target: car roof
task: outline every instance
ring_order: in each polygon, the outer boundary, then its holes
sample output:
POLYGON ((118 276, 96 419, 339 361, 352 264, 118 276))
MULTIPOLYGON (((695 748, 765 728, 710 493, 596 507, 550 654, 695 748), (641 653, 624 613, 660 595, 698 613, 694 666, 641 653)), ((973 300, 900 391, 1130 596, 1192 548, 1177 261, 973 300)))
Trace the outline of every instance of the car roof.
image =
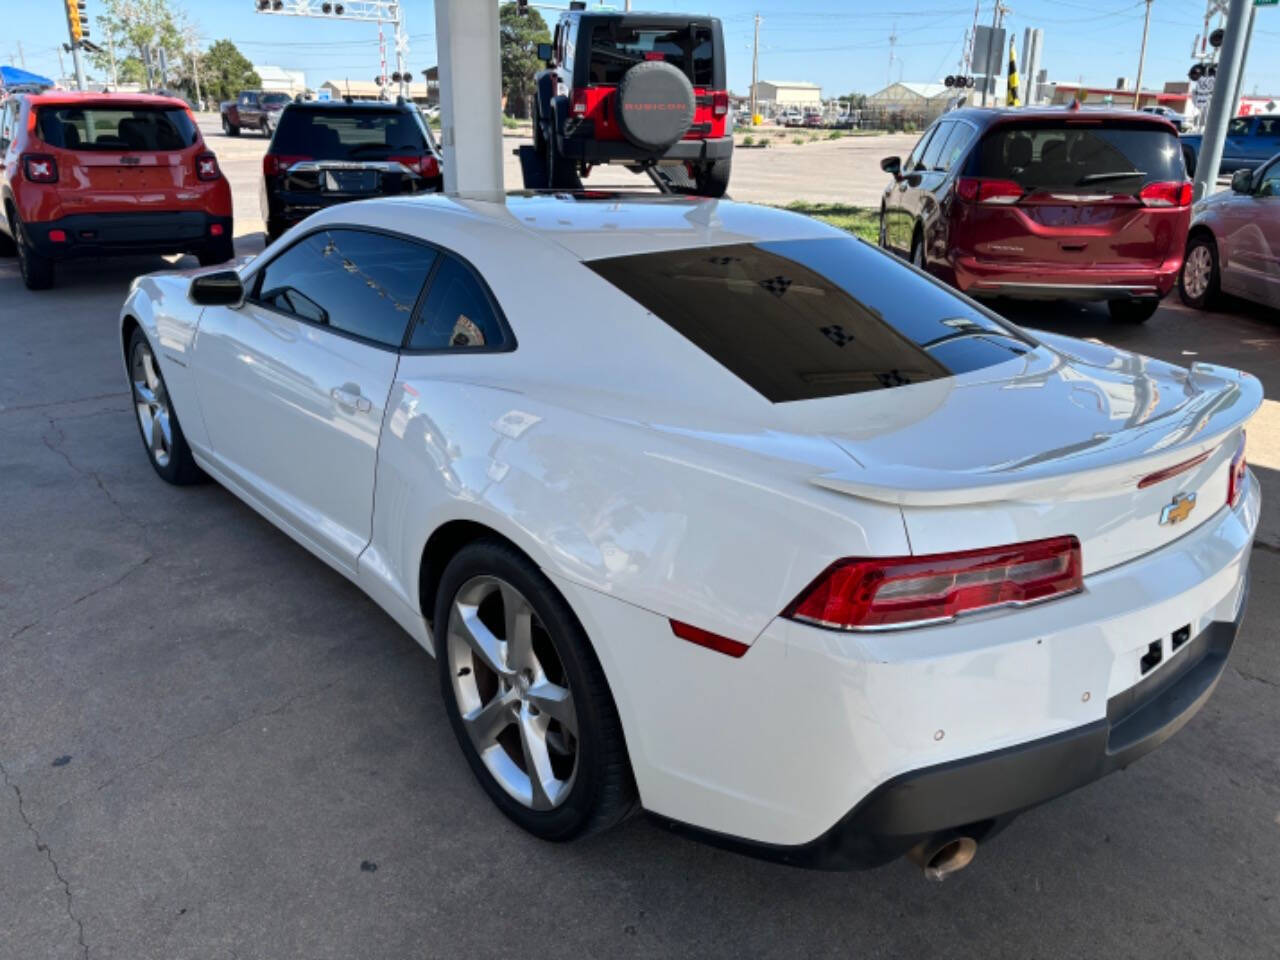
POLYGON ((1065 105, 1056 107, 979 107, 967 106, 943 113, 939 119, 967 119, 981 127, 1024 120, 1060 120, 1077 116, 1087 116, 1091 122, 1098 119, 1143 123, 1159 127, 1171 127, 1168 121, 1158 115, 1130 109, 1107 108, 1095 109, 1086 105, 1077 109, 1065 105))
POLYGON ((407 110, 415 109, 415 105, 405 102, 399 102, 395 100, 367 100, 353 99, 349 101, 342 98, 326 100, 294 100, 290 105, 290 109, 313 110, 320 110, 337 108, 348 109, 407 110))
POLYGON ((88 91, 51 91, 42 93, 26 95, 32 106, 67 105, 79 105, 106 102, 119 105, 156 106, 187 109, 188 104, 179 98, 167 95, 140 93, 96 93, 88 91))
POLYGON ((625 191, 523 192, 510 193, 501 201, 473 201, 436 194, 382 198, 363 202, 358 206, 381 209, 380 225, 409 234, 422 233, 425 239, 432 239, 420 215, 430 209, 470 218, 474 236, 491 235, 489 228, 495 227, 557 245, 580 261, 671 250, 756 242, 848 236, 843 231, 793 212, 765 206, 686 196, 659 195, 625 191))

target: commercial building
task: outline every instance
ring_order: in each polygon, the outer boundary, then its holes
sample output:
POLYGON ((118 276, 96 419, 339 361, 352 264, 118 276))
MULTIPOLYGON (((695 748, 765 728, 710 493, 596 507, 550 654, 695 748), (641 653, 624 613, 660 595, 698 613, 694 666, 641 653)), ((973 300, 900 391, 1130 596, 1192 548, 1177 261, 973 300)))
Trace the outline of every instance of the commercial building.
MULTIPOLYGON (((1077 99, 1086 104, 1101 105, 1105 104, 1126 108, 1134 107, 1135 90, 1126 86, 1104 87, 1083 85, 1076 83, 1052 83, 1049 87, 1049 103, 1057 105, 1066 105, 1077 99)), ((1197 112, 1193 103, 1193 85, 1185 81, 1166 83, 1162 91, 1142 90, 1138 95, 1138 107, 1164 106, 1180 114, 1190 117, 1197 112)))
POLYGON ((254 69, 261 81, 261 90, 265 92, 277 92, 295 96, 306 92, 307 88, 304 71, 298 70, 291 70, 271 65, 254 65, 254 69))
POLYGON ((780 107, 821 107, 821 88, 817 84, 805 82, 760 81, 755 84, 755 96, 757 101, 772 103, 780 107))
MULTIPOLYGON (((973 90, 961 90, 950 88, 940 83, 896 82, 867 97, 867 109, 881 115, 898 114, 924 122, 931 121, 945 111, 955 98, 966 95, 970 104, 980 102, 980 92, 973 90)), ((999 91, 1002 103, 1003 91, 999 91)))

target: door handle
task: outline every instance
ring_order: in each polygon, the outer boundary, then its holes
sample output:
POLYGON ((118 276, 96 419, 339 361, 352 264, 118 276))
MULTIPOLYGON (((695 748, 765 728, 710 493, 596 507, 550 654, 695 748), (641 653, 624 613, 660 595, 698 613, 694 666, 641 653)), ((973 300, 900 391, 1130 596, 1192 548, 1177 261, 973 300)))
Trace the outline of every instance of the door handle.
POLYGON ((347 384, 341 387, 333 387, 330 391, 330 398, 341 407, 357 411, 361 413, 371 413, 372 406, 371 401, 361 395, 359 388, 352 384, 347 384))

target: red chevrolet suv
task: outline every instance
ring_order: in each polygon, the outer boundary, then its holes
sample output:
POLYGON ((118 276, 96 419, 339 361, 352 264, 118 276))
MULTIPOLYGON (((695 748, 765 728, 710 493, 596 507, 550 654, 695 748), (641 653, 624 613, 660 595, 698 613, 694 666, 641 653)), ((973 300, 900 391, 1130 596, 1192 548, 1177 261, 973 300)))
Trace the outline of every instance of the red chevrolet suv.
POLYGON ((733 141, 728 121, 729 105, 722 25, 717 18, 696 15, 584 10, 579 2, 559 18, 552 45, 540 45, 539 54, 549 67, 537 74, 534 108, 534 147, 543 157, 549 187, 571 186, 571 174, 585 176, 595 164, 622 164, 638 172, 649 166, 684 167, 682 179, 692 180, 694 194, 719 197, 725 193, 730 175, 733 141))
POLYGON ((888 156, 880 166, 894 178, 882 195, 880 243, 973 296, 1106 301, 1114 320, 1145 322, 1176 284, 1186 243, 1192 194, 1174 126, 1159 116, 1139 112, 1048 109, 961 109, 946 113, 930 126, 906 160, 888 156))
POLYGON ((192 113, 181 100, 164 96, 56 92, 12 97, 0 109, 0 197, 4 215, 0 220, 0 255, 17 253, 24 281, 31 290, 52 286, 55 261, 114 254, 186 252, 196 254, 203 266, 233 258, 231 193, 214 154, 206 148, 192 113))

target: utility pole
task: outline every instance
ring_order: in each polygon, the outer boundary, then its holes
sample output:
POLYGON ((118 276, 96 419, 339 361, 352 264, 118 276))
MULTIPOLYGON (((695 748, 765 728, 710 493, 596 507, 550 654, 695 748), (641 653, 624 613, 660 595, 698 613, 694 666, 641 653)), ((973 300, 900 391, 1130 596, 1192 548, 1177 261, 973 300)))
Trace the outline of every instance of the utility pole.
POLYGON ((192 74, 195 86, 196 100, 198 107, 203 110, 203 103, 200 84, 198 54, 194 49, 191 54, 192 70, 192 74))
POLYGON ((58 45, 56 49, 59 61, 59 80, 61 81, 66 75, 66 71, 63 56, 63 45, 58 45))
POLYGON ((889 38, 889 57, 886 86, 891 86, 893 82, 892 77, 892 72, 895 59, 895 48, 898 38, 896 34, 896 22, 895 20, 889 38))
POLYGON ((21 40, 17 40, 17 48, 19 64, 25 70, 25 60, 23 48, 21 40))
POLYGON ((1146 0, 1146 5, 1141 47, 1134 98, 1134 109, 1139 109, 1141 94, 1150 21, 1153 0, 1146 0))
POLYGON ((1207 196, 1214 186, 1221 161, 1226 132, 1235 108, 1234 98, 1245 52, 1252 0, 1230 0, 1215 82, 1194 177, 1194 197, 1198 200, 1207 196))
POLYGON ((109 54, 111 71, 112 85, 113 90, 118 90, 119 86, 116 61, 114 51, 113 32, 108 28, 107 37, 109 54))
POLYGON ((751 125, 754 125, 757 114, 758 59, 760 16, 758 12, 754 15, 754 32, 752 66, 752 80, 750 94, 751 125))

